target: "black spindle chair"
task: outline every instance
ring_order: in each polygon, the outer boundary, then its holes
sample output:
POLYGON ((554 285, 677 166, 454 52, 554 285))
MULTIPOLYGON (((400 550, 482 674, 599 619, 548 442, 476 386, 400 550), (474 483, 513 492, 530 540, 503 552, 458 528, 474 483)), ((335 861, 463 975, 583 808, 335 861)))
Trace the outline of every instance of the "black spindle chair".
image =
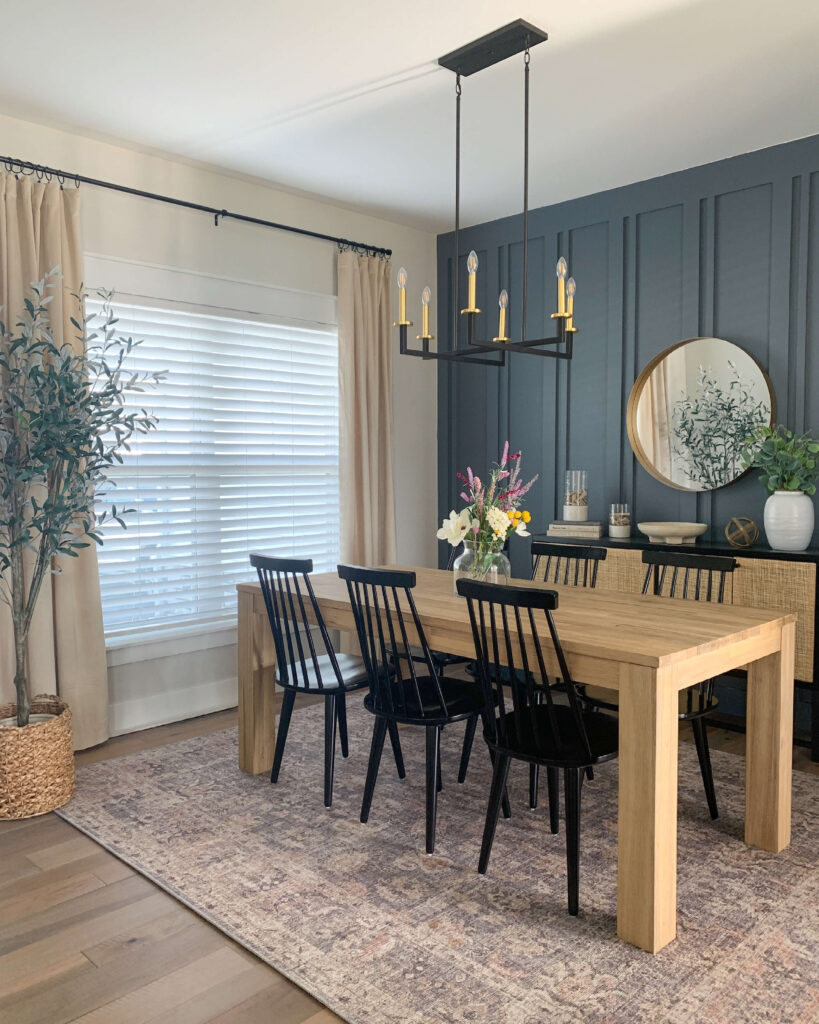
MULTIPOLYGON (((530 577, 533 581, 585 588, 596 588, 599 564, 607 558, 607 548, 582 545, 569 545, 533 540, 531 545, 532 572, 530 577)), ((530 766, 530 809, 536 809, 538 804, 539 766, 533 762, 530 766)), ((558 791, 555 775, 549 783, 550 813, 557 814, 558 791), (553 801, 556 807, 550 806, 553 801)), ((587 778, 593 779, 593 770, 590 766, 586 771, 587 778)), ((580 683, 580 693, 586 692, 580 683)), ((558 681, 558 690, 563 685, 558 681)))
POLYGON ((437 803, 437 793, 440 788, 440 731, 448 724, 485 715, 484 698, 479 688, 468 681, 443 678, 435 667, 412 594, 416 581, 415 573, 410 571, 372 569, 340 564, 337 573, 347 584, 370 688, 363 704, 375 717, 370 756, 360 818, 363 823, 368 820, 387 728, 400 724, 423 727, 426 732, 426 853, 434 853, 437 803), (423 669, 411 650, 413 646, 420 649, 423 669))
POLYGON ((560 544, 533 540, 531 546, 532 568, 531 579, 553 584, 592 588, 596 587, 599 563, 606 559, 607 551, 605 547, 560 544))
MULTIPOLYGON (((645 550, 642 557, 646 572, 641 593, 675 599, 725 603, 728 579, 738 567, 738 562, 732 557, 645 550)), ((718 701, 714 693, 715 679, 708 679, 680 692, 679 720, 691 723, 709 810, 712 819, 718 818, 718 813, 708 739, 705 719, 718 707, 718 701)), ((617 710, 617 704, 587 694, 584 699, 590 707, 617 710)))
MULTIPOLYGON (((457 584, 459 594, 466 596, 489 727, 485 736, 494 756, 494 769, 478 871, 486 874, 511 759, 516 759, 546 767, 556 786, 559 770, 563 770, 566 807, 568 912, 576 916, 579 902, 579 832, 581 792, 585 769, 616 757, 618 748, 618 723, 615 717, 584 710, 580 693, 569 671, 552 614, 558 606, 558 594, 551 590, 504 586, 462 579, 457 584), (549 678, 560 678, 567 702, 558 704, 549 678), (509 672, 499 670, 504 663, 509 672)), ((553 834, 559 831, 555 800, 551 805, 550 823, 553 834)))
MULTIPOLYGON (((276 680, 283 691, 271 779, 271 783, 277 783, 296 694, 300 692, 325 697, 324 805, 332 806, 336 731, 338 727, 342 756, 348 757, 348 742, 346 712, 346 693, 367 687, 367 672, 362 658, 335 652, 309 578, 314 566, 311 559, 282 558, 251 554, 250 563, 257 571, 274 640, 277 661, 276 680), (308 627, 308 608, 313 617, 319 637, 308 627)), ((404 778, 404 768, 397 728, 393 728, 390 733, 399 776, 404 778)))

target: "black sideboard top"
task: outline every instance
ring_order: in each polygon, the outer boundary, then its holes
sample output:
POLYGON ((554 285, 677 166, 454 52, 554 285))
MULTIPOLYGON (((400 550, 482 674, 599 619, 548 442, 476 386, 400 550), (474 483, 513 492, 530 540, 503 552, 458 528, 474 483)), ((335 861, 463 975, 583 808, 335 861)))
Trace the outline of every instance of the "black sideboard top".
POLYGON ((538 534, 531 539, 550 543, 639 550, 649 549, 675 551, 686 553, 700 552, 705 554, 730 555, 736 558, 763 558, 790 561, 819 563, 819 548, 809 548, 802 551, 785 551, 773 549, 766 543, 760 541, 750 548, 730 546, 727 541, 717 542, 699 538, 694 544, 667 544, 650 542, 647 537, 634 535, 624 539, 605 537, 600 538, 556 537, 538 534))

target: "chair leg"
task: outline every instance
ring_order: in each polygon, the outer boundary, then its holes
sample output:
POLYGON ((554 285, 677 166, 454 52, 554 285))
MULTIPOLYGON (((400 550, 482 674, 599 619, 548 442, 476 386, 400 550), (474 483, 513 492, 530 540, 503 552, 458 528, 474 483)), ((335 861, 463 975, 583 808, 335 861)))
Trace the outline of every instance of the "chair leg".
POLYGON ((566 810, 568 901, 568 913, 577 917, 579 909, 579 844, 581 783, 580 770, 575 768, 564 769, 565 802, 566 810))
POLYGON ((701 718, 692 720, 692 725, 697 753, 705 789, 706 797, 711 818, 718 819, 718 813, 706 726, 705 720, 701 718))
POLYGON ((283 690, 274 758, 270 779, 271 783, 276 783, 278 779, 287 735, 295 699, 295 691, 288 688, 283 690))
MULTIPOLYGON (((511 817, 511 808, 506 787, 504 786, 502 801, 503 816, 507 819, 511 817)), ((486 717, 486 714, 482 712, 481 717, 483 721, 484 729, 487 736, 490 732, 489 727, 486 717)), ((486 747, 489 751, 490 759, 494 767, 496 758, 495 751, 490 747, 486 747)))
POLYGON ((552 767, 547 767, 547 778, 549 805, 550 827, 552 834, 557 834, 559 831, 559 772, 558 768, 552 767))
POLYGON ((465 780, 478 719, 477 714, 467 719, 458 777, 458 782, 462 784, 465 780))
POLYGON ((348 746, 348 738, 346 708, 346 695, 344 691, 340 691, 337 696, 336 703, 338 725, 341 753, 343 758, 347 758, 349 753, 348 746))
POLYGON ((435 841, 437 803, 440 730, 437 726, 426 726, 426 854, 434 853, 435 841))
POLYGON ((498 755, 494 759, 494 766, 493 775, 479 861, 478 872, 482 874, 486 874, 502 801, 506 792, 506 783, 510 762, 509 755, 498 755))
POLYGON ((397 725, 394 721, 390 720, 387 727, 389 731, 390 739, 399 778, 404 779, 406 775, 399 735, 399 731, 397 725))
POLYGON ((387 720, 380 716, 375 716, 374 725, 367 773, 360 817, 361 823, 366 823, 368 819, 387 730, 387 720))
POLYGON ((592 781, 594 780, 594 772, 592 766, 587 766, 585 769, 585 776, 587 780, 592 781))
POLYGON ((325 697, 325 735, 324 768, 324 807, 330 807, 332 803, 337 716, 337 698, 334 694, 325 697))
POLYGON ((437 767, 436 772, 436 784, 437 792, 441 792, 443 788, 442 780, 441 759, 440 749, 441 733, 442 729, 438 727, 437 734, 437 746, 436 763, 437 767))
POLYGON ((530 809, 536 809, 538 804, 539 772, 539 766, 535 763, 531 761, 529 771, 529 803, 530 809))

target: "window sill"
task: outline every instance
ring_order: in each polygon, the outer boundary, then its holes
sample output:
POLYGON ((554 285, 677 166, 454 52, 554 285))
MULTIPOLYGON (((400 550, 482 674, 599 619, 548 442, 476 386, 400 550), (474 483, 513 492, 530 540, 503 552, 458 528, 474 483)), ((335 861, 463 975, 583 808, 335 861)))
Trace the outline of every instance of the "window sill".
POLYGON ((237 642, 235 620, 223 620, 215 622, 204 623, 110 636, 106 638, 106 650, 108 667, 113 667, 203 651, 233 645, 237 642))

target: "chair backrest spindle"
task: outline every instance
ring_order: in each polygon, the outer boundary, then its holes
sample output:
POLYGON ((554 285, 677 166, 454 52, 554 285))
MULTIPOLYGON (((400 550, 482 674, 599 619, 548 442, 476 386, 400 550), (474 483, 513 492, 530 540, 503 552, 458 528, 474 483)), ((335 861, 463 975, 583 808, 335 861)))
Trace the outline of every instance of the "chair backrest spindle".
POLYGON ((662 551, 645 550, 641 559, 646 568, 642 593, 656 596, 708 602, 725 603, 726 581, 740 565, 733 557, 662 551), (666 590, 667 570, 671 569, 669 586, 666 590), (682 578, 681 593, 679 583, 680 574, 682 578), (715 578, 717 582, 715 598, 714 589, 715 578))
POLYGON ((531 545, 532 569, 531 579, 554 584, 587 588, 596 587, 600 562, 606 559, 607 551, 606 547, 596 547, 580 545, 568 545, 553 543, 546 541, 533 541, 531 545))

